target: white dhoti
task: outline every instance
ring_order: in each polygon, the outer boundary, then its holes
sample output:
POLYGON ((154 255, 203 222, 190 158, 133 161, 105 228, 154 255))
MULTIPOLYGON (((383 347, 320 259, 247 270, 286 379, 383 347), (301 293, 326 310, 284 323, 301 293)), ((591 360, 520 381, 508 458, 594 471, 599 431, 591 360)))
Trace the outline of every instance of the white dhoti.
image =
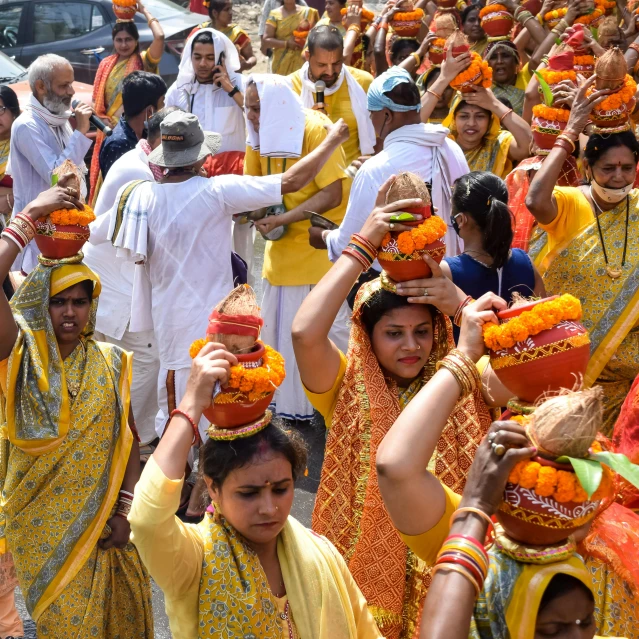
MULTIPOLYGON (((262 316, 264 323, 261 334, 262 341, 281 353, 285 360, 286 378, 275 394, 273 404, 277 415, 288 419, 309 420, 313 418, 313 408, 305 394, 296 362, 292 342, 292 322, 303 301, 312 289, 313 285, 291 286, 274 286, 264 279, 263 283, 262 316)), ((350 334, 351 312, 346 302, 344 301, 329 333, 330 338, 342 352, 346 353, 350 334)))
POLYGON ((133 353, 133 371, 131 391, 131 403, 136 426, 142 445, 147 444, 156 438, 155 425, 158 403, 156 387, 160 365, 157 344, 154 331, 129 332, 127 329, 120 340, 97 332, 93 333, 95 339, 113 344, 125 350, 133 353))

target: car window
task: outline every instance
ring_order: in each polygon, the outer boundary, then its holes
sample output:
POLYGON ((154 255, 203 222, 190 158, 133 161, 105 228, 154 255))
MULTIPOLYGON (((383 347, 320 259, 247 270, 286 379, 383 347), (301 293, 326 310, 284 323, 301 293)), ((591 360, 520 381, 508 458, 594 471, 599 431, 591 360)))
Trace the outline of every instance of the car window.
POLYGON ((104 18, 97 5, 90 3, 59 2, 55 3, 34 3, 34 43, 44 43, 73 38, 86 34, 104 25, 104 18))
POLYGON ((12 4, 8 6, 0 6, 0 48, 6 48, 16 46, 20 21, 24 4, 12 4))

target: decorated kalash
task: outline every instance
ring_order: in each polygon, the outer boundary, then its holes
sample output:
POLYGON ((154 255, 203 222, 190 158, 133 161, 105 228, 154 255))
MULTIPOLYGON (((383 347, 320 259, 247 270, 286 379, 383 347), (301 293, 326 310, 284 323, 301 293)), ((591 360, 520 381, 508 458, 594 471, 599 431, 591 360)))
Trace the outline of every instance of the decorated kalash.
POLYGON ((445 245, 443 239, 447 228, 445 222, 432 212, 431 199, 427 186, 416 174, 404 172, 397 175, 387 194, 386 204, 405 199, 422 199, 423 206, 412 208, 392 216, 391 221, 411 227, 411 231, 389 231, 382 241, 381 248, 377 256, 383 271, 381 278, 382 287, 392 292, 396 292, 395 283, 416 279, 430 277, 432 273, 430 268, 423 258, 426 253, 439 264, 445 255, 445 245))
MULTIPOLYGON (((42 264, 50 266, 57 264, 61 261, 69 263, 81 262, 83 258, 82 247, 89 238, 90 234, 89 224, 95 220, 95 214, 89 205, 84 202, 84 209, 65 209, 54 211, 43 219, 36 221, 36 227, 35 242, 41 253, 39 259, 42 264)), ((67 174, 73 174, 74 178, 67 183, 68 187, 76 188, 76 193, 81 193, 80 184, 84 177, 79 169, 71 161, 67 160, 53 171, 52 184, 57 184, 58 177, 67 174)))
POLYGON ((504 5, 495 3, 488 4, 480 10, 479 15, 482 28, 488 36, 488 42, 507 40, 515 22, 515 18, 504 5))
MULTIPOLYGON (((511 473, 497 517, 509 539, 526 545, 549 546, 543 550, 551 561, 562 559, 568 537, 591 520, 615 498, 615 472, 633 485, 639 485, 639 467, 633 466, 625 456, 605 451, 597 439, 603 418, 602 389, 568 390, 580 386, 588 364, 590 339, 586 330, 580 322, 582 311, 579 299, 567 294, 529 302, 520 299, 510 308, 498 313, 499 325, 487 324, 484 328, 484 342, 489 350, 491 365, 500 380, 518 398, 510 401, 502 419, 516 421, 524 426, 528 437, 539 453, 531 460, 518 463, 511 473)), ((505 454, 505 447, 493 444, 496 455, 505 454)), ((542 557, 532 550, 530 555, 541 561, 542 557)))
POLYGON ((272 414, 268 407, 276 390, 285 378, 284 358, 276 351, 258 340, 263 323, 253 289, 247 285, 240 285, 218 304, 210 315, 206 338, 198 340, 191 345, 190 354, 193 359, 208 342, 220 343, 238 358, 238 365, 232 366, 227 387, 216 387, 211 405, 203 414, 212 423, 208 430, 209 437, 215 440, 230 440, 250 436, 264 429, 271 422, 272 414))
POLYGON ((437 37, 433 41, 428 52, 428 57, 434 66, 440 66, 445 58, 445 54, 446 40, 454 33, 458 26, 453 16, 445 13, 436 17, 431 24, 431 30, 437 37))
POLYGON ((135 15, 137 11, 137 0, 113 0, 112 5, 113 10, 118 22, 133 21, 135 15))
POLYGON ((360 25, 350 25, 347 30, 356 32, 357 36, 356 41, 351 60, 351 66, 363 70, 366 66, 366 57, 370 42, 366 32, 368 28, 375 18, 375 13, 365 8, 364 9, 362 0, 347 0, 347 7, 341 9, 340 12, 343 17, 343 21, 345 24, 347 11, 349 6, 355 6, 361 9, 360 20, 360 25))
POLYGON ((448 50, 452 50, 452 56, 456 58, 465 53, 470 52, 471 60, 469 66, 454 78, 450 85, 454 89, 462 93, 467 93, 473 91, 474 87, 481 86, 489 89, 492 85, 492 69, 489 65, 477 52, 471 51, 466 37, 461 30, 457 30, 447 39, 445 47, 445 55, 448 50))

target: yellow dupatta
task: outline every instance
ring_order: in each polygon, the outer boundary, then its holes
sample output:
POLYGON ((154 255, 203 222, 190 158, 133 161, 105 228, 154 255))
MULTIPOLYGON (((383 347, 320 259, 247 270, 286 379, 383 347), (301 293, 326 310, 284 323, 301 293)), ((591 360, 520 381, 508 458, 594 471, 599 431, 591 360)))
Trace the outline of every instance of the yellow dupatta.
POLYGON ((8 161, 10 149, 10 139, 0 141, 0 181, 4 178, 8 161))
MULTIPOLYGON (((508 156, 509 149, 514 137, 509 131, 502 130, 499 118, 491 112, 491 118, 488 130, 482 141, 481 145, 474 149, 464 152, 470 171, 486 171, 491 172, 503 179, 512 171, 512 163, 508 156)), ((454 99, 448 116, 443 120, 442 125, 450 130, 449 137, 456 141, 457 135, 455 120, 455 114, 463 98, 457 93, 454 99)))
MULTIPOLYGON (((226 639, 243 639, 247 637, 278 637, 277 605, 269 588, 267 579, 256 554, 221 515, 209 513, 201 524, 204 542, 204 558, 199 597, 199 637, 222 636, 226 639)), ((343 560, 329 542, 307 529, 290 516, 278 539, 277 551, 291 612, 297 633, 305 639, 357 639, 357 626, 344 574, 343 560)))
MULTIPOLYGON (((312 28, 318 21, 319 15, 317 10, 311 7, 299 6, 296 13, 284 18, 281 7, 272 11, 266 23, 275 27, 275 38, 282 40, 288 40, 293 34, 303 20, 308 20, 312 28)), ((286 48, 282 49, 273 49, 272 72, 281 75, 289 75, 302 67, 304 63, 301 50, 297 50, 286 48)))
POLYGON ((116 347, 91 340, 100 288, 98 277, 83 264, 69 264, 52 268, 39 265, 26 279, 10 302, 19 328, 19 336, 7 363, 6 385, 2 384, 2 404, 6 407, 4 435, 2 473, 2 515, 6 524, 2 531, 13 553, 18 577, 29 613, 36 622, 85 566, 94 552, 117 499, 134 438, 127 424, 130 397, 131 355, 116 347), (74 354, 62 362, 48 311, 49 297, 88 278, 94 283, 94 297, 89 321, 74 354), (80 383, 74 400, 68 396, 65 370, 72 360, 79 362, 81 368, 74 370, 80 383))

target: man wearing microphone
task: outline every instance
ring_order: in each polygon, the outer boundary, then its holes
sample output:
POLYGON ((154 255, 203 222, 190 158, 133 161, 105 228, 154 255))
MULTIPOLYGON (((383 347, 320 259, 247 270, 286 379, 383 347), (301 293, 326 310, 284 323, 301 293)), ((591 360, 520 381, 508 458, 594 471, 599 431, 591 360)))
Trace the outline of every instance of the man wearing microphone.
MULTIPOLYGON (((13 178, 14 216, 42 192, 50 188, 52 171, 67 159, 86 172, 84 158, 92 143, 88 136, 92 108, 80 102, 71 112, 71 103, 74 93, 74 70, 67 60, 55 54, 46 54, 36 59, 29 67, 28 78, 32 94, 23 112, 13 123, 9 163, 10 171, 13 178), (76 126, 74 131, 69 122, 71 115, 75 115, 76 126)), ((17 258, 12 270, 21 270, 28 274, 37 264, 38 251, 33 242, 17 258)), ((82 195, 86 196, 86 186, 84 182, 82 195)))

